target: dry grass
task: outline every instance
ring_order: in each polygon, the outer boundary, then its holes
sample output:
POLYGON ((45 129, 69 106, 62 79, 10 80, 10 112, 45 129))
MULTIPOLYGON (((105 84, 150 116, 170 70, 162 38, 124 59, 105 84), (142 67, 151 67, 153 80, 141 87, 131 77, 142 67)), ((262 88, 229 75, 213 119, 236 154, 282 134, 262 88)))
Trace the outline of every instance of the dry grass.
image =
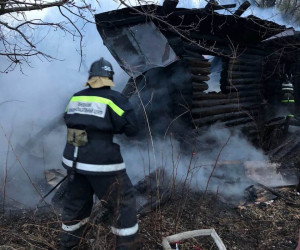
MULTIPOLYGON (((232 207, 227 204, 222 202, 214 195, 207 194, 203 195, 189 192, 189 196, 185 196, 185 201, 184 203, 181 194, 177 194, 166 204, 159 209, 139 219, 141 249, 161 249, 161 237, 184 231, 191 230, 209 228, 215 228, 228 249, 236 249, 240 250, 247 249, 282 249, 296 249, 300 222, 299 205, 300 207, 300 197, 294 196, 294 191, 292 188, 281 190, 282 194, 294 200, 299 206, 291 206, 281 199, 276 200, 270 205, 255 205, 241 209, 232 207)), ((32 211, 24 211, 22 214, 9 216, 5 218, 1 218, 0 227, 0 249, 58 249, 60 225, 60 217, 51 211, 41 211, 41 213, 32 213, 32 211)), ((105 222, 101 224, 94 222, 85 239, 82 243, 81 249, 112 249, 113 243, 113 236, 109 231, 109 225, 105 222)), ((212 241, 207 238, 199 238, 184 242, 179 249, 193 249, 192 246, 197 246, 203 249, 217 249, 214 245, 212 241)))

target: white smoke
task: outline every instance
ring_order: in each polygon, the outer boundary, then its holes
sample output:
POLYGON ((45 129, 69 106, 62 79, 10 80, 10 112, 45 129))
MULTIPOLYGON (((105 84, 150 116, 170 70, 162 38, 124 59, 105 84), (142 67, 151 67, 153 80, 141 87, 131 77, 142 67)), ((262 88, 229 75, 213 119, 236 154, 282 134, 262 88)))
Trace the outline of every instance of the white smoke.
POLYGON ((259 162, 265 162, 268 158, 261 150, 257 149, 253 146, 237 131, 232 131, 217 124, 207 128, 203 133, 190 141, 194 144, 187 147, 187 144, 178 142, 172 135, 163 140, 154 139, 154 147, 153 149, 150 142, 139 142, 135 144, 122 145, 122 153, 127 166, 127 171, 135 183, 153 171, 161 168, 164 169, 172 181, 167 185, 173 185, 173 179, 179 190, 186 181, 185 188, 191 188, 195 191, 205 191, 218 192, 226 198, 232 201, 242 197, 244 189, 252 183, 246 176, 244 168, 244 162, 255 160, 259 162))
MULTIPOLYGON (((52 32, 38 45, 40 50, 58 59, 50 62, 41 58, 32 58, 30 66, 22 64, 22 72, 17 68, 12 72, 0 75, 0 123, 3 128, 0 132, 0 186, 1 198, 4 187, 4 172, 7 168, 7 180, 5 185, 7 200, 11 197, 23 203, 34 205, 39 198, 25 173, 16 159, 16 155, 35 184, 39 188, 39 182, 43 182, 44 177, 43 173, 44 169, 62 168, 61 163, 62 154, 65 143, 65 127, 62 121, 63 113, 70 97, 76 92, 83 89, 83 84, 87 81, 89 67, 93 61, 103 57, 112 62, 115 72, 116 89, 121 91, 127 81, 128 77, 120 68, 104 45, 94 24, 87 24, 82 32, 84 36, 84 56, 81 69, 79 72, 80 57, 78 50, 78 40, 73 41, 72 37, 60 31, 52 32), (8 146, 7 139, 4 135, 4 131, 9 139, 15 153, 8 146)), ((49 9, 44 17, 45 22, 62 18, 56 9, 49 9)), ((115 9, 118 5, 113 1, 100 7, 99 12, 115 9)), ((44 37, 47 30, 40 28, 34 34, 37 41, 44 37)), ((1 68, 9 63, 1 56, 0 61, 1 68)))
MULTIPOLYGON (((69 99, 73 93, 82 89, 82 85, 87 79, 89 65, 102 56, 112 62, 115 72, 115 82, 118 90, 122 89, 127 81, 128 77, 121 69, 102 42, 94 24, 86 24, 84 35, 84 55, 81 70, 78 71, 80 59, 78 48, 78 41, 60 31, 52 32, 38 45, 40 49, 61 60, 54 60, 50 62, 36 58, 32 60, 30 66, 22 65, 23 73, 17 69, 12 72, 0 75, 0 123, 23 166, 37 186, 39 180, 43 179, 43 170, 54 168, 61 168, 61 158, 65 140, 65 128, 61 121, 62 114, 69 99), (47 130, 48 126, 53 127, 47 132, 39 134, 43 129, 47 130)), ((39 198, 17 160, 15 155, 9 147, 4 132, 0 129, 0 190, 3 191, 4 179, 4 171, 7 167, 7 181, 6 186, 7 196, 26 204, 34 204, 39 198)), ((156 160, 156 164, 153 163, 153 152, 150 145, 149 153, 145 146, 129 148, 125 145, 121 145, 122 152, 130 175, 135 182, 141 178, 151 170, 155 167, 164 166, 172 174, 173 169, 172 158, 172 149, 168 140, 154 141, 156 160)), ((219 161, 232 160, 238 160, 243 161, 249 159, 261 160, 265 159, 264 155, 249 144, 246 140, 235 134, 231 138, 221 155, 219 161)), ((216 147, 205 153, 196 152, 193 162, 193 170, 191 183, 194 188, 205 189, 208 177, 211 172, 213 164, 207 166, 207 162, 214 162, 221 147, 216 147)), ((229 135, 228 129, 216 129, 212 127, 206 134, 216 139, 217 145, 222 146, 229 135)), ((183 180, 187 173, 187 168, 190 160, 188 156, 181 156, 178 165, 178 180, 183 180)), ((207 2, 190 0, 191 1, 180 1, 179 7, 198 8, 203 6, 207 2)), ((118 8, 118 3, 111 1, 106 1, 99 7, 98 13, 118 8)), ((44 16, 45 20, 57 20, 60 16, 56 9, 49 9, 44 16)), ((243 15, 255 14, 268 19, 266 12, 254 8, 243 15)), ((40 29, 35 32, 38 41, 42 38, 48 30, 40 29)), ((209 186, 210 190, 222 189, 221 184, 212 182, 209 186)), ((174 140, 174 150, 177 156, 181 151, 179 143, 174 140)), ((6 58, 0 57, 0 67, 7 64, 6 58)), ((275 20, 281 22, 280 16, 272 14, 275 20)), ((203 138, 199 136, 198 141, 202 144, 203 138)))

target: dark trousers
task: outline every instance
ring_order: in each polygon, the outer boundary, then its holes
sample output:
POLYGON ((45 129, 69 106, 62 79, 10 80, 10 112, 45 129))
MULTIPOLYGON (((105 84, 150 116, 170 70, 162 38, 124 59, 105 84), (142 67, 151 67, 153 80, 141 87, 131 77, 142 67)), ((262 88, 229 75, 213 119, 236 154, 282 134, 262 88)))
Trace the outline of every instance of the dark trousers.
POLYGON ((102 201, 105 201, 111 211, 112 231, 116 236, 116 249, 135 249, 129 244, 132 244, 137 233, 138 228, 136 214, 136 203, 134 191, 132 184, 126 172, 124 171, 119 173, 110 175, 88 175, 76 173, 73 181, 68 180, 66 196, 65 197, 62 218, 63 223, 62 225, 61 246, 68 247, 76 246, 80 241, 84 234, 88 224, 88 219, 91 213, 93 202, 93 193, 102 201))

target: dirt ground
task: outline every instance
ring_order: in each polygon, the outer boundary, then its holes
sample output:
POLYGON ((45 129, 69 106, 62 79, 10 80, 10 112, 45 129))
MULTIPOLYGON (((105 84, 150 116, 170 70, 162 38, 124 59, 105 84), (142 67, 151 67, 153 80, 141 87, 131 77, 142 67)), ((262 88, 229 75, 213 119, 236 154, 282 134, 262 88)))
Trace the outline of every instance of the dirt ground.
MULTIPOLYGON (((139 215, 139 237, 140 249, 149 250, 163 249, 161 243, 163 237, 190 230, 214 228, 228 250, 295 250, 299 239, 300 221, 300 197, 296 193, 296 186, 272 188, 276 195, 269 190, 265 195, 267 202, 258 202, 257 197, 248 196, 238 205, 231 205, 215 194, 205 193, 196 193, 190 190, 178 190, 172 193, 169 200, 144 216, 139 215)), ((31 210, 17 210, 11 211, 7 209, 5 214, 0 214, 0 249, 32 249, 58 249, 61 220, 61 214, 51 206, 46 206, 31 210)), ((99 210, 95 209, 91 217, 86 235, 78 249, 105 250, 113 249, 114 237, 110 232, 109 223, 99 215, 99 210)), ((179 250, 213 250, 218 249, 211 237, 198 237, 182 242, 179 246, 179 250)), ((283 173, 294 174, 299 173, 300 165, 300 146, 297 149, 293 148, 292 153, 280 159, 283 173)), ((259 187, 265 191, 265 187, 259 187)))
MULTIPOLYGON (((296 249, 300 226, 300 196, 296 196, 295 187, 290 187, 277 190, 284 197, 276 199, 270 204, 262 203, 258 204, 252 203, 248 206, 233 207, 221 201, 216 195, 206 194, 196 194, 192 192, 186 192, 183 197, 180 193, 173 195, 169 201, 159 208, 143 217, 139 217, 140 237, 141 249, 162 249, 161 242, 162 237, 189 230, 214 228, 228 249, 236 249, 240 250, 259 249, 264 250, 271 249, 296 249)), ((0 217, 0 249, 58 249, 61 216, 49 208, 41 208, 30 211, 20 211, 0 217)), ((97 219, 93 219, 86 237, 82 242, 80 249, 113 249, 113 237, 109 230, 109 226, 107 222, 97 223, 97 219)), ((200 237, 180 243, 179 249, 199 249, 203 250, 218 249, 210 237, 200 237)))

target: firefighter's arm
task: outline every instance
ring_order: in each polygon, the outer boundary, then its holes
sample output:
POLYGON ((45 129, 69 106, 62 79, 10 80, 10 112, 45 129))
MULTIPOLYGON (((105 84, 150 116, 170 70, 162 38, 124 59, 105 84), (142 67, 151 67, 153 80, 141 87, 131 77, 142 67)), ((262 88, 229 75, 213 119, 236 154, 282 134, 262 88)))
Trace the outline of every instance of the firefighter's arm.
POLYGON ((138 125, 136 116, 133 108, 131 104, 128 99, 123 96, 121 96, 116 102, 122 110, 122 114, 117 115, 113 113, 112 119, 113 117, 114 132, 117 133, 125 133, 126 136, 131 137, 132 137, 138 134, 138 125))
POLYGON ((138 134, 138 125, 136 116, 134 111, 131 105, 130 106, 131 108, 125 111, 124 116, 125 122, 126 120, 123 130, 126 135, 126 136, 130 137, 134 136, 138 134))

